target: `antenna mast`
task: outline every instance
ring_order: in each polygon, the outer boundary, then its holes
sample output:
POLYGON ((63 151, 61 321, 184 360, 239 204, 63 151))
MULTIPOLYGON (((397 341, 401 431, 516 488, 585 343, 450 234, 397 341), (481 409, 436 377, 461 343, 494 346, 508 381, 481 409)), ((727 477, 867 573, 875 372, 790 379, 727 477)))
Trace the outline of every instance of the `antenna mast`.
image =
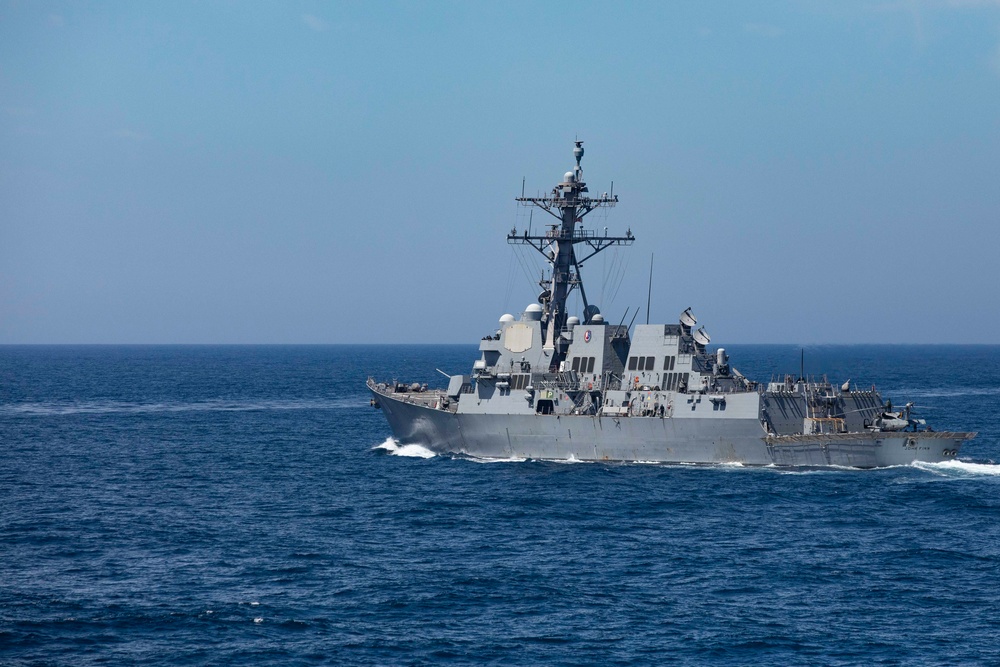
POLYGON ((545 257, 550 266, 550 276, 541 280, 543 313, 542 321, 545 350, 553 355, 550 367, 556 368, 565 355, 565 347, 561 342, 557 350, 557 335, 564 330, 567 318, 566 301, 573 289, 579 288, 584 306, 584 313, 588 323, 600 310, 588 303, 580 271, 584 262, 603 250, 614 245, 631 245, 635 239, 629 229, 623 237, 597 236, 593 230, 578 228, 585 216, 595 209, 613 207, 618 201, 617 197, 606 193, 597 198, 587 197, 588 189, 583 179, 581 160, 584 154, 583 141, 576 140, 573 152, 577 166, 563 176, 563 181, 555 186, 549 195, 540 197, 520 197, 516 199, 521 205, 536 207, 553 216, 556 220, 543 235, 533 235, 526 231, 522 234, 510 233, 507 238, 509 244, 527 244, 533 247, 545 257), (577 244, 586 244, 590 253, 581 258, 574 249, 577 244))

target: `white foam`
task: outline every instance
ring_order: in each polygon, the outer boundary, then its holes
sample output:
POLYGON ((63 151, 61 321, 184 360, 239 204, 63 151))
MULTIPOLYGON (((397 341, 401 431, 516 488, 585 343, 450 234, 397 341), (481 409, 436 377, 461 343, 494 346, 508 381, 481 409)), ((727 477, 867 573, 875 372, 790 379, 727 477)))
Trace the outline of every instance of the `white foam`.
POLYGON ((973 396, 994 396, 1000 394, 1000 387, 954 387, 950 388, 924 388, 902 389, 891 393, 910 398, 953 398, 973 396))
POLYGON ((421 445, 415 444, 402 445, 391 437, 382 443, 372 448, 386 451, 392 455, 397 456, 421 458, 431 458, 437 455, 434 452, 421 445))
POLYGON ((418 444, 410 444, 399 447, 397 451, 392 454, 398 456, 424 458, 431 458, 437 455, 434 452, 418 444))
POLYGON ((339 399, 309 399, 242 401, 215 399, 191 402, 153 402, 149 403, 118 401, 39 402, 15 404, 0 406, 0 415, 39 416, 85 414, 129 414, 195 412, 233 412, 256 411, 369 409, 369 406, 360 398, 341 398, 339 399))
POLYGON ((383 442, 377 445, 376 445, 371 449, 376 450, 382 450, 390 452, 396 451, 398 448, 398 443, 394 438, 390 437, 383 442))
POLYGON ((259 624, 263 622, 264 621, 263 617, 257 617, 253 619, 253 621, 255 624, 259 624))
POLYGON ((551 459, 550 462, 560 464, 575 464, 596 463, 596 461, 584 460, 577 459, 574 454, 570 454, 566 459, 551 459))
POLYGON ((473 462, 478 463, 521 463, 527 461, 527 458, 512 457, 506 458, 484 457, 463 457, 473 462))
POLYGON ((911 465, 916 468, 944 476, 956 476, 956 473, 962 476, 1000 476, 1000 465, 994 464, 976 463, 959 460, 949 460, 935 463, 927 462, 916 462, 911 465))

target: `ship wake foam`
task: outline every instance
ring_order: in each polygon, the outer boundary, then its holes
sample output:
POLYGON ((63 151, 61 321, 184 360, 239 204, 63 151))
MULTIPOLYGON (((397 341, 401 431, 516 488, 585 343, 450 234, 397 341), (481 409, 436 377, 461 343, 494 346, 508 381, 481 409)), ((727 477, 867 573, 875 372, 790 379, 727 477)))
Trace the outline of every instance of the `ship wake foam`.
POLYGON ((427 448, 417 444, 401 444, 391 437, 371 449, 376 450, 381 450, 395 456, 411 457, 416 458, 431 458, 437 455, 427 448))
POLYGON ((1000 395, 1000 387, 956 387, 926 388, 915 387, 911 388, 904 388, 892 393, 909 398, 919 399, 932 398, 953 398, 972 397, 993 396, 1000 395))
POLYGON ((498 458, 494 457, 483 457, 463 456, 463 458, 475 463, 482 463, 486 464, 493 463, 522 463, 527 461, 527 458, 519 457, 498 458))
POLYGON ((170 413, 197 412, 234 412, 259 411, 368 409, 368 405, 358 398, 340 399, 240 400, 207 399, 202 401, 184 402, 165 401, 161 402, 97 401, 59 402, 30 402, 0 406, 0 416, 57 416, 82 414, 91 415, 170 413))
POLYGON ((1000 465, 991 463, 980 463, 957 460, 939 462, 913 462, 913 467, 943 476, 952 477, 991 476, 1000 476, 1000 465))

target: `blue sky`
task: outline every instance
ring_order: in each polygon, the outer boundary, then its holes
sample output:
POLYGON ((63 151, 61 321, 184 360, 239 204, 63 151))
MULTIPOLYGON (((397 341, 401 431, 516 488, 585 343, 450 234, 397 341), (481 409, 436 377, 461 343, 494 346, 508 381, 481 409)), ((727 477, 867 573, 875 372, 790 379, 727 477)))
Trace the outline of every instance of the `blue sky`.
POLYGON ((650 254, 654 255, 652 321, 671 321, 690 305, 717 343, 1000 343, 1000 294, 997 265, 1000 200, 1000 1, 635 3, 557 2, 146 3, 0 2, 0 343, 251 343, 476 342, 504 312, 518 313, 536 296, 535 260, 508 247, 504 235, 528 222, 514 201, 525 178, 527 192, 547 191, 572 165, 572 140, 585 139, 584 170, 593 193, 614 189, 622 201, 605 220, 591 215, 592 224, 638 237, 632 249, 595 258, 583 268, 589 291, 611 320, 645 304, 650 254))

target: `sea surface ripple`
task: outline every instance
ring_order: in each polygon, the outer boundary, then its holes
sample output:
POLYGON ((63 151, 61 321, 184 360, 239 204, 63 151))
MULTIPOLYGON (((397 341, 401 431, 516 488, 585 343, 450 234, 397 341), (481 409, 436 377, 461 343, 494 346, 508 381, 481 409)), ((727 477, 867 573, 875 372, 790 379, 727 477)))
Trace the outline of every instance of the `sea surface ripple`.
MULTIPOLYGON (((445 456, 395 442, 363 389, 365 376, 444 382, 434 368, 466 373, 477 352, 472 346, 0 347, 0 664, 23 665, 528 665, 927 665, 1000 664, 1000 465, 1000 347, 826 346, 806 349, 807 371, 879 386, 896 404, 912 399, 935 428, 979 430, 957 461, 873 470, 492 461, 445 456)), ((799 349, 788 346, 726 346, 736 367, 755 380, 798 370, 799 349)))

